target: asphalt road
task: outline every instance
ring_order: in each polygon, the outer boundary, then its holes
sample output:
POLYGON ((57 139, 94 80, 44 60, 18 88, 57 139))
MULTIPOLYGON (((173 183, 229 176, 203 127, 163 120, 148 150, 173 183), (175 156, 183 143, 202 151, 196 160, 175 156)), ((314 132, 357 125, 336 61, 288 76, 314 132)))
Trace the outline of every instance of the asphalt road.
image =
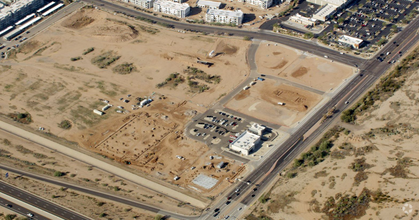
MULTIPOLYGON (((326 104, 320 108, 318 112, 312 116, 308 121, 297 130, 280 146, 256 169, 249 175, 242 182, 238 184, 236 188, 241 190, 239 196, 233 189, 226 197, 230 197, 234 200, 240 202, 237 207, 226 212, 221 212, 219 216, 225 216, 234 214, 236 208, 245 205, 249 205, 260 196, 260 192, 277 176, 279 172, 283 169, 295 158, 319 135, 326 130, 333 119, 340 115, 336 114, 325 122, 308 137, 303 141, 304 134, 323 117, 326 112, 334 106, 336 106, 337 111, 342 112, 348 105, 345 104, 346 100, 351 103, 357 99, 377 80, 392 66, 386 62, 378 62, 375 57, 360 67, 362 76, 354 78, 326 104), (259 190, 253 191, 254 187, 259 190), (251 184, 246 184, 248 180, 251 184)), ((405 53, 419 40, 419 35, 416 34, 419 26, 419 18, 417 18, 402 32, 392 40, 400 44, 399 47, 391 43, 387 44, 382 50, 384 52, 391 51, 389 60, 397 59, 399 50, 405 53)), ((222 211, 227 209, 225 204, 225 200, 221 200, 214 208, 220 208, 222 211)))
MULTIPOLYGON (((155 213, 159 213, 168 217, 172 217, 178 219, 195 219, 198 217, 189 217, 168 212, 159 209, 151 206, 145 205, 139 202, 125 198, 86 188, 72 184, 61 181, 55 180, 54 178, 31 173, 2 165, 0 165, 0 169, 17 174, 45 182, 77 191, 95 196, 124 204, 141 209, 150 211, 155 213)), ((19 196, 19 199, 32 205, 56 215, 65 219, 87 219, 84 217, 78 217, 81 216, 75 213, 72 218, 70 215, 66 216, 62 213, 72 213, 69 211, 58 213, 53 213, 54 209, 58 209, 59 207, 45 200, 43 203, 41 198, 39 203, 34 205, 32 200, 26 202, 25 198, 31 198, 35 196, 26 193, 21 199, 19 196), (49 204, 46 206, 43 204, 49 204)), ((9 194, 12 192, 5 192, 2 190, 2 186, 0 183, 0 191, 11 196, 15 197, 15 193, 13 195, 9 194)))
MULTIPOLYGON (((24 202, 40 209, 45 210, 50 213, 61 218, 71 220, 69 219, 76 220, 83 220, 88 218, 55 204, 50 202, 46 200, 15 187, 4 183, 5 182, 0 182, 0 192, 24 202)), ((25 216, 29 213, 35 214, 34 215, 33 219, 48 219, 38 214, 28 210, 15 204, 12 204, 11 210, 17 210, 25 216)), ((0 199, 1 205, 5 204, 0 199)))
POLYGON ((266 30, 258 30, 257 32, 238 29, 239 28, 233 28, 214 26, 208 26, 186 23, 184 23, 158 17, 147 13, 124 7, 120 5, 106 1, 100 0, 83 0, 83 2, 90 3, 96 6, 112 11, 117 11, 126 13, 127 15, 131 15, 135 17, 139 16, 167 24, 172 25, 177 29, 189 29, 203 32, 212 33, 216 32, 219 33, 223 32, 232 34, 238 36, 247 36, 256 39, 260 39, 280 43, 294 48, 300 50, 308 52, 322 57, 326 55, 332 60, 353 66, 355 65, 359 65, 365 61, 364 59, 347 55, 342 55, 338 52, 318 45, 314 42, 301 39, 284 35, 280 35, 266 30))
MULTIPOLYGON (((24 216, 27 216, 28 213, 31 213, 35 216, 31 219, 38 220, 47 220, 49 219, 45 217, 24 207, 14 203, 8 200, 4 199, 0 197, 0 206, 4 207, 7 209, 11 210, 16 213, 20 214, 24 216), (11 206, 6 206, 9 205, 11 206)), ((0 182, 0 187, 2 187, 1 183, 0 182)))

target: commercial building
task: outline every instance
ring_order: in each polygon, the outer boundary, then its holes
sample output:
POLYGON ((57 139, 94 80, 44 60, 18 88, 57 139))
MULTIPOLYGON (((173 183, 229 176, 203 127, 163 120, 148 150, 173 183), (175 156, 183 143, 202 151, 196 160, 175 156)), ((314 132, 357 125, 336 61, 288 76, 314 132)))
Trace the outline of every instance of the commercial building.
POLYGON ((130 0, 130 2, 134 4, 139 6, 139 7, 148 9, 152 8, 155 1, 153 0, 130 0))
POLYGON ((239 152, 244 155, 249 155, 249 154, 261 140, 261 136, 259 135, 254 134, 248 131, 246 131, 239 135, 232 143, 231 142, 229 147, 231 150, 239 152))
POLYGON ((340 9, 342 9, 348 5, 352 0, 308 0, 308 2, 322 6, 313 16, 313 18, 318 19, 316 20, 325 21, 326 20, 333 15, 340 9))
POLYGON ((263 9, 267 9, 268 8, 272 5, 273 1, 274 0, 246 0, 247 3, 248 1, 248 3, 259 7, 263 9))
POLYGON ((249 129, 248 130, 248 131, 258 135, 260 136, 264 133, 263 132, 266 128, 265 126, 257 124, 258 123, 253 123, 249 129))
POLYGON ((19 0, 9 5, 11 6, 6 6, 0 9, 0 30, 4 29, 18 21, 28 15, 34 12, 43 5, 44 5, 44 0, 19 0))
POLYGON ((221 3, 220 2, 208 1, 202 0, 198 0, 196 4, 197 4, 197 7, 204 8, 215 9, 219 9, 221 5, 221 3))
POLYGON ((160 0, 156 0, 153 5, 154 9, 154 11, 163 13, 171 15, 173 15, 180 18, 184 18, 189 15, 190 11, 190 6, 186 3, 177 3, 169 1, 160 0))
POLYGON ((354 49, 359 49, 361 46, 362 48, 363 40, 361 39, 345 35, 341 35, 338 39, 339 44, 346 46, 356 48, 354 49))
POLYGON ((206 22, 214 22, 218 23, 231 24, 240 25, 242 24, 244 13, 240 10, 233 11, 214 9, 208 9, 205 18, 206 22))
POLYGON ((294 15, 289 17, 288 21, 304 25, 305 26, 309 25, 314 26, 315 24, 316 19, 306 17, 302 16, 298 13, 294 15))

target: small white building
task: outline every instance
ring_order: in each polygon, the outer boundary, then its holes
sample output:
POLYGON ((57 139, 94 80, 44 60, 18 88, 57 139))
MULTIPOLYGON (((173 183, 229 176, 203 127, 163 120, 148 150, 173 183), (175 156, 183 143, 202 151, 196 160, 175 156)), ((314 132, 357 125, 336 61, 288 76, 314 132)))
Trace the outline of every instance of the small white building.
POLYGON ((102 115, 105 113, 96 109, 93 110, 93 111, 95 114, 102 115))
POLYGON ((244 155, 249 155, 249 154, 255 147, 260 141, 261 136, 254 134, 248 131, 245 131, 240 135, 230 144, 229 148, 235 151, 239 152, 244 155))
POLYGON ((154 9, 154 11, 159 12, 166 14, 173 15, 180 18, 184 18, 189 15, 190 11, 190 6, 186 3, 177 3, 169 1, 160 0, 156 0, 153 5, 154 9))
POLYGON ((221 5, 221 3, 219 2, 210 1, 202 0, 198 0, 196 4, 198 6, 196 7, 204 8, 215 9, 219 9, 221 5))
POLYGON ((205 18, 206 22, 213 22, 226 24, 230 24, 241 25, 242 23, 244 14, 241 10, 233 11, 224 10, 216 9, 208 9, 205 18))
POLYGON ((261 136, 263 132, 266 128, 265 126, 255 123, 254 122, 248 130, 249 131, 260 136, 261 136))
POLYGON ((134 4, 139 6, 139 7, 148 9, 152 8, 155 0, 130 0, 130 2, 134 4))
POLYGON ((309 25, 314 26, 316 21, 316 19, 314 19, 306 17, 303 16, 298 13, 294 15, 289 17, 288 21, 304 25, 304 26, 309 25))
POLYGON ((268 8, 272 5, 273 1, 274 0, 246 0, 247 3, 248 1, 248 3, 259 7, 263 9, 267 9, 268 8))
POLYGON ((338 38, 338 42, 342 45, 352 47, 356 49, 358 49, 362 46, 363 40, 358 38, 353 37, 345 35, 342 35, 338 38))

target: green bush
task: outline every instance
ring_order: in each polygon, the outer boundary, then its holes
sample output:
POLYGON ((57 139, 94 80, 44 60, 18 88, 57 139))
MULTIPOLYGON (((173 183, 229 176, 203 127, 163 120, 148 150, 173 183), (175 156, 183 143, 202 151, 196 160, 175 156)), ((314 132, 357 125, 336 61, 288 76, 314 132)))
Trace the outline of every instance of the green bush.
POLYGON ((64 120, 58 124, 59 127, 63 129, 70 129, 72 126, 71 122, 68 120, 64 120))
POLYGON ((94 51, 96 49, 94 47, 90 47, 92 48, 88 48, 84 53, 83 51, 83 55, 86 55, 94 51))
POLYGON ((55 177, 60 177, 65 175, 65 173, 60 171, 55 171, 54 174, 55 177))

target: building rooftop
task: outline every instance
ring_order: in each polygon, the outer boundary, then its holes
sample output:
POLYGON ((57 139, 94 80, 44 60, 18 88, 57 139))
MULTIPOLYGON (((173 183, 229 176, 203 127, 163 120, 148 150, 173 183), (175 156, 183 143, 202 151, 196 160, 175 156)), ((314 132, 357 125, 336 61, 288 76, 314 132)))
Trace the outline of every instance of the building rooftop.
POLYGON ((353 37, 345 35, 341 35, 339 38, 339 41, 351 44, 359 44, 363 42, 363 40, 358 38, 353 37))
POLYGON ((204 0, 198 0, 197 3, 197 5, 205 5, 213 7, 215 7, 219 8, 221 4, 221 2, 208 1, 204 0))
POLYGON ((324 0, 325 2, 329 2, 328 3, 339 7, 340 6, 343 4, 344 4, 349 0, 324 0))
POLYGON ((161 7, 174 9, 179 10, 185 10, 190 7, 187 3, 177 3, 170 1, 160 0, 156 0, 154 4, 158 4, 162 6, 161 7))
POLYGON ((240 10, 232 11, 216 9, 208 9, 207 12, 207 14, 212 15, 224 16, 229 17, 241 17, 243 16, 243 12, 240 10))
POLYGON ((320 9, 316 14, 315 12, 315 16, 321 17, 325 17, 329 15, 333 12, 338 8, 337 6, 330 4, 328 4, 326 5, 320 9))
POLYGON ((233 144, 234 146, 245 150, 249 150, 253 147, 255 143, 260 137, 261 136, 248 132, 250 131, 246 131, 240 135, 237 139, 232 142, 232 146, 233 144))
POLYGON ((35 0, 22 0, 15 2, 8 6, 2 8, 1 6, 0 9, 0 18, 6 17, 8 14, 13 13, 20 9, 21 7, 30 3, 35 0))

